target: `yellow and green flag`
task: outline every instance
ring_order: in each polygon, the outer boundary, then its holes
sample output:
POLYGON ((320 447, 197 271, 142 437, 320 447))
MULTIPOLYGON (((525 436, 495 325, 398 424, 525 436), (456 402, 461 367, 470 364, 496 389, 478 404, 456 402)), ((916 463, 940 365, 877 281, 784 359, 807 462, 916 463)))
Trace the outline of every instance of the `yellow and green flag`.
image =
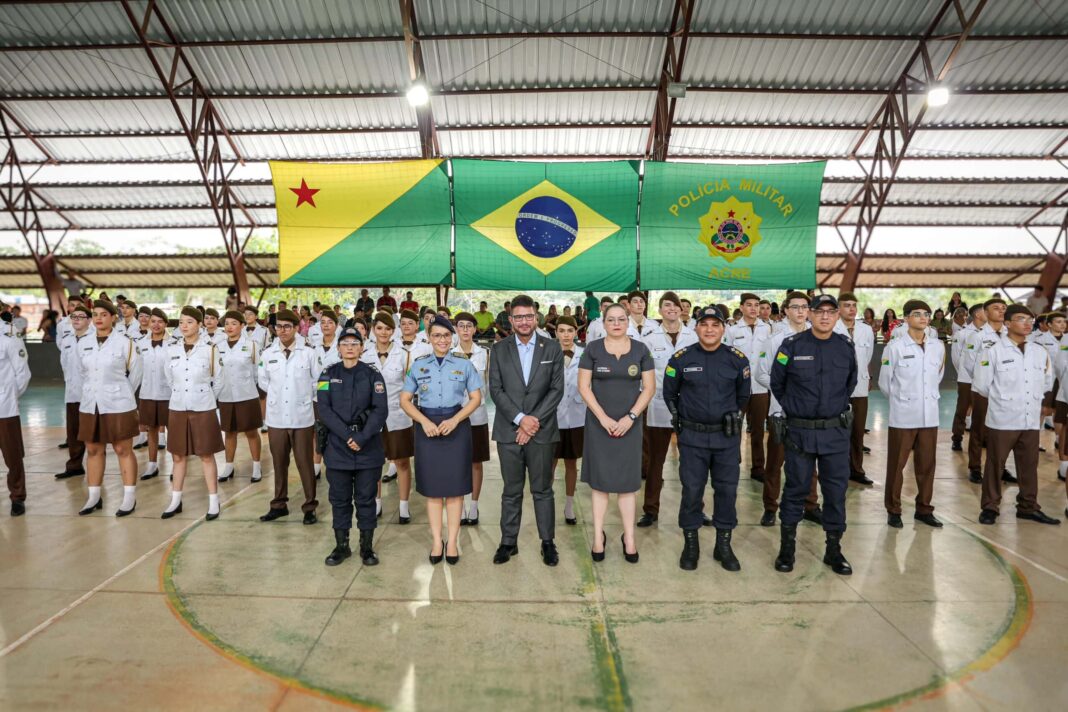
POLYGON ((419 160, 371 164, 322 164, 291 162, 271 162, 280 240, 279 268, 281 284, 288 286, 356 286, 386 284, 425 285, 450 283, 451 223, 448 176, 443 160, 419 160))
POLYGON ((455 213, 456 288, 465 289, 600 291, 625 291, 636 287, 636 230, 638 187, 638 162, 629 161, 574 163, 539 163, 453 159, 452 163, 455 213))

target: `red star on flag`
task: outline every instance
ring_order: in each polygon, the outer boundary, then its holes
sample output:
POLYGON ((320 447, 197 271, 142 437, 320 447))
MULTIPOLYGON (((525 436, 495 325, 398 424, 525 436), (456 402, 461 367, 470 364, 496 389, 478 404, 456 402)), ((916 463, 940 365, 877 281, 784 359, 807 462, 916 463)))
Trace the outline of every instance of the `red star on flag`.
POLYGON ((735 216, 735 211, 731 210, 732 211, 728 211, 728 215, 730 218, 734 218, 735 216))
POLYGON ((302 204, 307 203, 314 207, 316 207, 314 200, 314 195, 321 190, 319 189, 313 189, 309 187, 304 179, 302 178, 300 188, 289 188, 289 190, 296 194, 298 199, 295 207, 299 208, 302 204))

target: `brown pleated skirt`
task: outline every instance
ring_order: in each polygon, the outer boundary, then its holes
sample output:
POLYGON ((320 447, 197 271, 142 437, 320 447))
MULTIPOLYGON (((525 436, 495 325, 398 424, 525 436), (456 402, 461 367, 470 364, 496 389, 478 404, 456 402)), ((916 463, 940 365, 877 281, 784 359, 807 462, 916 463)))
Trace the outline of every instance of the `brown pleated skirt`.
POLYGON ((216 411, 211 411, 171 411, 167 439, 167 450, 176 456, 209 456, 222 451, 224 448, 216 411))
POLYGON ((386 428, 383 429, 382 436, 386 459, 391 460, 401 459, 413 457, 415 448, 414 437, 414 426, 410 426, 404 429, 395 431, 391 431, 386 428))
POLYGON ((489 424, 471 425, 472 443, 472 463, 482 463, 490 460, 490 451, 489 424))
POLYGON ((100 414, 98 410, 92 414, 79 411, 79 428, 78 439, 85 443, 108 444, 131 439, 139 434, 138 410, 133 410, 121 413, 100 414))
POLYGON ((1060 401, 1055 401, 1054 406, 1054 423, 1068 423, 1068 404, 1060 401))
POLYGON ((584 427, 576 427, 578 428, 562 429, 559 431, 560 437, 556 447, 555 458, 560 459, 581 459, 583 453, 584 441, 584 427))
POLYGON ((149 428, 167 427, 169 415, 169 400, 160 400, 140 399, 138 403, 138 417, 140 425, 149 428))
POLYGON ((238 402, 219 402, 220 423, 222 431, 228 433, 241 433, 259 429, 264 425, 260 409, 260 402, 257 397, 249 400, 238 402))

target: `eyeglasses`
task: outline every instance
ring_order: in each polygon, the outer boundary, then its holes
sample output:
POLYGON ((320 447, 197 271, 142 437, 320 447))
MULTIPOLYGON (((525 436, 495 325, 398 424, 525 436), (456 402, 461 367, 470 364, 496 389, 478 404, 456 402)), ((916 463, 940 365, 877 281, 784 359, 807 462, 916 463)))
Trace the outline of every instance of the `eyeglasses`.
POLYGON ((295 328, 293 325, 288 324, 284 324, 278 323, 275 327, 277 331, 284 331, 291 330, 295 328))
POLYGON ((339 343, 339 347, 350 347, 354 348, 363 344, 357 341, 346 341, 339 343))
POLYGON ((798 312, 803 312, 808 311, 809 307, 806 305, 791 305, 786 307, 787 310, 798 312))
POLYGON ((826 317, 833 316, 837 315, 838 311, 837 309, 815 309, 814 314, 818 317, 826 317))
POLYGON ((628 318, 624 317, 617 317, 613 318, 605 318, 603 323, 610 324, 623 324, 629 322, 628 318))
POLYGON ((536 319, 536 314, 523 314, 517 315, 513 314, 510 318, 514 321, 530 321, 536 319))
POLYGON ((444 333, 431 334, 429 338, 434 339, 450 339, 451 341, 452 335, 449 331, 444 333))
POLYGON ((922 318, 931 318, 932 315, 931 312, 919 310, 915 310, 909 313, 909 317, 922 318))
POLYGON ((1022 315, 1012 317, 1011 321, 1016 323, 1025 324, 1030 324, 1034 322, 1034 318, 1022 315))

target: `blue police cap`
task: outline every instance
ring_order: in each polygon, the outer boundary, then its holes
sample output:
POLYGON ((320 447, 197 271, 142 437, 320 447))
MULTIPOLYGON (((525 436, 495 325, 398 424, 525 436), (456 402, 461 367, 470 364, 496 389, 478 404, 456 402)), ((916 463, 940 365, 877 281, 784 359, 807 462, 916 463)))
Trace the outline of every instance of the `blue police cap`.
POLYGON ((838 302, 832 295, 826 294, 821 294, 814 297, 810 300, 809 307, 810 310, 815 310, 828 305, 835 309, 839 308, 838 302))
POLYGON ((452 322, 448 318, 439 314, 434 316, 434 319, 428 327, 428 332, 432 327, 439 326, 445 328, 451 333, 455 333, 455 328, 452 322))
POLYGON ((706 319, 714 319, 718 321, 722 324, 726 324, 726 320, 723 314, 716 305, 709 305, 700 310, 697 316, 697 324, 706 319))
POLYGON ((355 339, 358 343, 362 344, 364 340, 360 332, 357 329, 349 327, 342 330, 338 336, 338 341, 339 345, 344 339, 355 339))

